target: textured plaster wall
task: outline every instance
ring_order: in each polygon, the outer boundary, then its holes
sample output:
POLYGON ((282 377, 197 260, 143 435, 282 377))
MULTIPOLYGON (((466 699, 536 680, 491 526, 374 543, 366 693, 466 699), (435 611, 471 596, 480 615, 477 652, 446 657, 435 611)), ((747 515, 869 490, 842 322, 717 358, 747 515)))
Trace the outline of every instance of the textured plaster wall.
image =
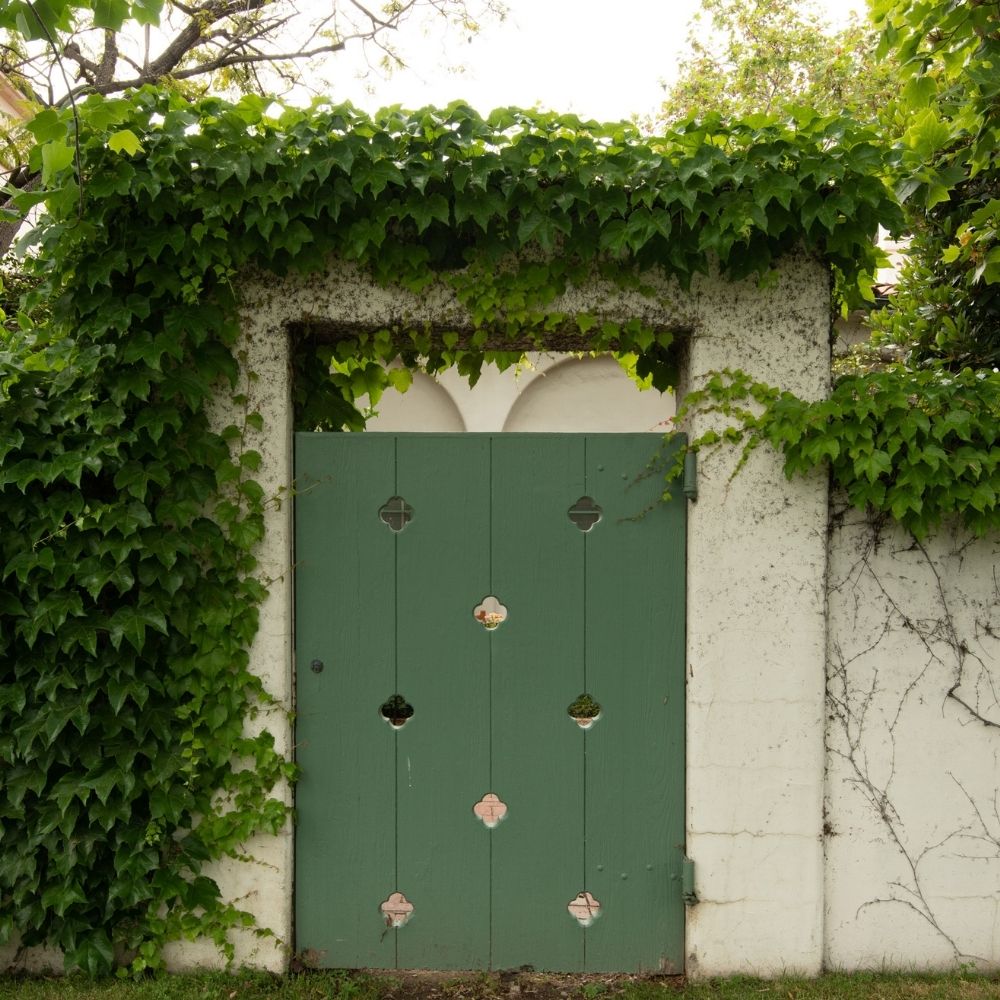
MULTIPOLYGON (((700 458, 698 501, 689 507, 687 619, 687 852, 696 864, 697 904, 687 912, 687 971, 691 976, 891 966, 947 967, 959 962, 1000 965, 1000 571, 1000 540, 973 540, 949 528, 922 545, 889 526, 877 531, 835 497, 832 527, 826 476, 785 480, 778 455, 761 447, 734 479, 735 454, 726 449, 700 458)), ((214 418, 220 429, 255 409, 264 416, 264 431, 247 437, 264 459, 259 479, 271 498, 259 564, 270 589, 250 658, 278 704, 251 724, 273 731, 280 750, 290 753, 293 700, 291 538, 291 418, 287 323, 314 317, 378 328, 412 319, 462 323, 461 312, 441 287, 422 297, 376 287, 343 265, 318 278, 252 278, 244 283, 242 359, 246 405, 220 401, 214 418)), ((653 301, 596 283, 552 305, 562 312, 586 311, 690 330, 684 381, 695 388, 711 370, 734 367, 810 399, 829 391, 828 277, 819 262, 785 259, 773 287, 700 277, 687 294, 665 281, 653 301)), ((236 963, 285 970, 292 945, 293 839, 290 825, 278 837, 261 837, 245 846, 252 861, 227 862, 213 871, 227 894, 276 936, 238 935, 236 963)), ((450 392, 449 428, 528 428, 564 407, 528 399, 538 379, 520 390, 501 387, 477 409, 450 392)), ((220 956, 208 945, 185 943, 169 950, 171 967, 217 966, 220 956)), ((21 956, 21 967, 38 970, 61 965, 59 954, 37 949, 21 956)), ((0 949, 0 968, 12 961, 15 948, 0 949)), ((443 420, 440 399, 426 408, 443 420)), ((686 429, 696 434, 706 425, 699 419, 686 429)))
MULTIPOLYGON (((271 315, 250 305, 241 313, 241 341, 236 350, 241 363, 241 383, 234 392, 246 401, 233 402, 224 387, 216 401, 213 423, 220 430, 233 423, 243 429, 246 413, 259 412, 263 418, 263 430, 245 429, 244 448, 259 451, 263 460, 256 477, 269 501, 265 513, 265 537, 256 554, 259 577, 267 584, 269 593, 260 609, 260 625, 250 652, 252 670, 261 678, 275 702, 247 724, 250 735, 267 728, 274 736, 276 751, 291 756, 292 666, 292 594, 291 561, 292 541, 291 456, 292 413, 287 337, 274 327, 271 315)), ((225 897, 255 915, 259 927, 270 929, 274 936, 259 936, 253 931, 234 932, 235 963, 279 972, 287 968, 292 932, 290 901, 293 889, 292 831, 290 822, 280 836, 258 836, 245 845, 245 860, 227 860, 206 872, 217 880, 225 897)), ((219 966, 221 956, 209 942, 182 942, 169 946, 165 957, 172 970, 219 966)), ((291 790, 285 785, 272 793, 291 804, 291 790)))
MULTIPOLYGON (((697 866, 696 889, 701 901, 687 913, 688 974, 818 972, 823 958, 824 594, 826 564, 827 494, 823 478, 786 482, 776 456, 760 448, 737 478, 729 479, 735 456, 719 453, 701 461, 699 499, 690 509, 688 545, 687 847, 697 866)), ((293 689, 291 543, 291 422, 286 324, 315 317, 378 329, 411 319, 462 323, 462 314, 445 290, 436 287, 419 299, 403 290, 381 290, 348 266, 309 279, 258 277, 244 281, 242 362, 249 408, 264 416, 264 432, 247 443, 263 453, 262 484, 275 502, 269 506, 259 568, 271 587, 250 661, 279 705, 254 723, 271 729, 281 750, 290 751, 293 689)), ((687 382, 696 386, 708 370, 735 366, 810 398, 826 394, 829 366, 828 287, 825 269, 816 261, 788 258, 771 288, 700 276, 687 294, 665 281, 652 300, 596 282, 552 304, 553 311, 592 312, 613 319, 641 318, 655 325, 689 330, 687 382)), ((213 871, 227 896, 254 913, 275 938, 243 934, 236 940, 237 962, 275 970, 285 969, 292 943, 293 840, 290 826, 278 837, 259 838, 246 846, 254 861, 225 863, 213 871)), ((206 945, 184 943, 169 952, 172 968, 220 964, 219 954, 206 945)), ((242 422, 244 407, 221 404, 215 418, 219 426, 242 422)))
MULTIPOLYGON (((824 610, 827 498, 823 479, 786 482, 776 456, 761 450, 735 480, 728 479, 733 457, 718 455, 702 463, 700 500, 692 507, 689 531, 688 652, 688 851, 697 864, 697 891, 702 901, 688 913, 688 973, 819 971, 822 959, 823 874, 822 857, 824 610)), ((596 282, 551 305, 562 312, 593 311, 614 319, 638 315, 655 325, 691 329, 688 378, 693 385, 710 369, 735 366, 809 397, 827 392, 829 339, 827 277, 819 262, 790 258, 772 288, 700 277, 687 294, 665 281, 652 301, 596 282)), ((462 314, 443 288, 417 298, 403 291, 379 289, 349 267, 337 267, 322 277, 256 280, 245 285, 246 367, 258 371, 268 364, 273 385, 259 403, 272 435, 266 462, 277 488, 290 476, 286 377, 281 353, 286 322, 315 317, 377 328, 414 319, 461 323, 462 314)), ((291 698, 288 637, 291 626, 287 507, 273 513, 267 542, 272 595, 252 659, 278 699, 291 698)), ((241 896, 250 890, 259 920, 288 940, 292 877, 289 832, 278 843, 260 844, 270 867, 266 879, 250 869, 232 875, 231 891, 241 896)), ((274 968, 283 961, 278 951, 257 950, 252 962, 274 968)))
POLYGON ((898 528, 875 533, 856 510, 836 516, 830 540, 826 824, 826 963, 832 967, 948 967, 960 962, 1000 965, 1000 817, 997 786, 1000 763, 1000 539, 975 540, 948 528, 920 546, 898 528))
MULTIPOLYGON (((737 456, 728 448, 700 460, 698 501, 689 508, 688 551, 687 804, 689 856, 695 860, 698 904, 688 912, 688 975, 748 972, 770 975, 789 970, 817 974, 822 963, 823 873, 822 837, 825 538, 828 502, 825 476, 786 480, 777 453, 760 447, 736 477, 729 478, 737 456)), ((689 351, 688 380, 695 388, 707 371, 734 367, 807 398, 822 398, 829 390, 829 301, 826 274, 815 262, 784 261, 777 284, 761 291, 753 283, 697 289, 698 323, 689 351)))

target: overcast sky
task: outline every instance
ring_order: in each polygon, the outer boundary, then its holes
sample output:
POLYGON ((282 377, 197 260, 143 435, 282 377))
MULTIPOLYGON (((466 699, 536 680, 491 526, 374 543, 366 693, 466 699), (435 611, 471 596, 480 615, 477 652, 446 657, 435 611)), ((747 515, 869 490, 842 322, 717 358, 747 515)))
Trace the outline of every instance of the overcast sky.
MULTIPOLYGON (((510 12, 505 24, 487 24, 470 40, 453 31, 446 40, 439 20, 428 22, 425 28, 411 22, 401 31, 397 47, 411 67, 383 80, 370 72, 365 80, 358 77, 366 67, 359 53, 343 53, 332 60, 330 96, 352 101, 370 111, 395 102, 411 108, 463 99, 483 113, 501 105, 535 106, 601 120, 619 120, 656 111, 664 95, 660 80, 669 79, 684 48, 688 21, 699 5, 698 0, 506 0, 510 12), (465 71, 448 71, 463 64, 465 71)), ((864 0, 816 0, 832 24, 842 23, 851 10, 864 13, 864 0)))

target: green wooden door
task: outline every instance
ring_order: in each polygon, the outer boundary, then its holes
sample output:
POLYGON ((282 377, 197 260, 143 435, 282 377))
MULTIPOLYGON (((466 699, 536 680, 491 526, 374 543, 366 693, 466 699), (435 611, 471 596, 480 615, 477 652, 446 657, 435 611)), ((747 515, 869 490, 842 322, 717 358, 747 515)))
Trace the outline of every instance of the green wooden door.
POLYGON ((659 503, 663 472, 648 468, 663 443, 657 435, 299 434, 296 440, 296 560, 297 754, 302 774, 296 790, 296 947, 323 966, 452 969, 531 967, 557 971, 682 971, 683 961, 685 505, 681 497, 659 503), (583 693, 600 707, 597 720, 574 722, 567 709, 583 693))

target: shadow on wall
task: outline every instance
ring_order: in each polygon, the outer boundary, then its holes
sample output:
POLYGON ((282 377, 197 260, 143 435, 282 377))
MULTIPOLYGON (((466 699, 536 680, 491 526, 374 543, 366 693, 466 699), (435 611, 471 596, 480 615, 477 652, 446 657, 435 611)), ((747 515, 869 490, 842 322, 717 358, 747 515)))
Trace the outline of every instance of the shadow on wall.
POLYGON ((389 389, 380 399, 377 415, 368 421, 368 431, 401 432, 574 432, 578 433, 665 432, 671 428, 675 407, 675 397, 652 390, 640 391, 611 356, 581 357, 562 354, 529 354, 527 364, 501 372, 487 366, 473 392, 464 379, 451 369, 434 378, 417 373, 409 390, 403 395, 389 389))

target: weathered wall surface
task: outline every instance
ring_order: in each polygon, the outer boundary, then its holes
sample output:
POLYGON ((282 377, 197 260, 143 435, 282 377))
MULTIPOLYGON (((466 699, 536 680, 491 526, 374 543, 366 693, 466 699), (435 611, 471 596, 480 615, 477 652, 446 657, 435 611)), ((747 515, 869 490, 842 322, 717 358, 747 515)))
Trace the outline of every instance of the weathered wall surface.
MULTIPOLYGON (((827 500, 824 480, 786 481, 777 456, 760 450, 735 480, 728 478, 734 458, 720 453, 703 464, 700 499, 692 509, 689 529, 688 654, 688 851, 697 863, 697 890, 702 902, 689 913, 688 971, 705 975, 740 970, 818 972, 822 961, 823 868, 822 861, 824 594, 827 500)), ((690 330, 687 379, 693 385, 710 369, 737 367, 813 399, 827 392, 829 364, 828 287, 825 269, 815 260, 787 260, 771 288, 701 277, 687 294, 665 281, 653 300, 594 283, 551 306, 565 313, 586 311, 623 319, 638 315, 651 324, 690 330)), ((253 343, 279 343, 285 322, 308 318, 379 328, 410 320, 462 322, 455 303, 441 288, 418 300, 407 293, 376 288, 349 268, 339 268, 321 278, 269 280, 248 289, 246 316, 253 343)), ((281 906, 290 907, 290 869, 257 889, 262 914, 276 914, 275 930, 289 926, 281 906)), ((280 698, 290 694, 287 665, 274 655, 256 655, 254 663, 280 698)), ((286 635, 290 627, 287 599, 275 600, 264 620, 264 634, 286 635)), ((275 468, 289 469, 290 457, 274 452, 275 468)), ((287 848, 272 852, 287 858, 287 848)))
MULTIPOLYGON (((701 901, 687 915, 687 970, 692 976, 744 972, 821 971, 824 952, 824 890, 823 847, 825 622, 824 617, 828 499, 824 477, 786 481, 777 454, 759 448, 736 479, 729 476, 737 456, 721 451, 701 462, 699 499, 690 509, 688 538, 687 849, 697 866, 696 889, 701 901)), ((685 378, 694 387, 712 369, 735 367, 809 398, 823 397, 829 386, 828 277, 820 261, 788 258, 769 288, 700 276, 686 293, 665 280, 652 300, 596 282, 551 305, 565 314, 588 312, 623 321, 636 315, 651 324, 690 331, 685 378)), ((318 318, 373 329, 414 321, 462 322, 456 302, 440 287, 419 298, 402 291, 377 288, 350 267, 337 267, 321 277, 255 280, 244 285, 242 360, 250 403, 264 418, 264 437, 250 443, 264 454, 262 482, 269 496, 287 498, 292 481, 287 329, 287 322, 318 318)), ((275 733, 279 747, 290 750, 293 683, 290 503, 271 504, 259 564, 271 588, 250 662, 280 706, 260 721, 275 733)), ((237 961, 275 970, 284 968, 292 945, 293 837, 290 829, 246 846, 257 862, 232 862, 215 870, 223 889, 276 934, 275 940, 245 935, 237 941, 237 961)), ((169 955, 173 968, 219 963, 219 956, 206 946, 183 944, 169 955)), ((243 419, 241 406, 217 415, 220 426, 243 419)))
MULTIPOLYGON (((822 957, 823 862, 822 841, 824 597, 827 490, 824 476, 787 481, 778 454, 761 447, 735 478, 729 478, 738 456, 726 448, 699 463, 699 500, 689 508, 687 613, 688 617, 687 740, 688 855, 695 860, 698 905, 689 911, 687 972, 693 974, 820 972, 822 957)), ((762 290, 749 283, 699 295, 699 323, 690 347, 687 377, 694 388, 708 371, 734 367, 807 398, 822 398, 829 389, 828 285, 824 270, 809 261, 787 262, 775 287, 762 290)))
MULTIPOLYGON (((696 863, 699 903, 688 913, 688 974, 819 972, 823 967, 948 966, 958 961, 998 962, 1000 952, 1000 804, 997 793, 1000 668, 1000 545, 943 532, 922 548, 887 529, 876 540, 855 511, 837 519, 830 534, 826 477, 786 481, 777 455, 762 447, 734 479, 729 477, 737 456, 723 450, 701 460, 699 501, 690 507, 688 547, 687 848, 696 863)), ((584 310, 691 330, 685 378, 694 387, 713 369, 736 367, 811 399, 828 391, 829 339, 826 271, 815 261, 788 260, 773 288, 701 278, 686 295, 665 282, 658 300, 637 299, 596 284, 553 306, 568 313, 584 310)), ((264 413, 267 438, 260 442, 272 496, 292 482, 285 326, 290 319, 325 318, 378 328, 408 319, 462 319, 440 289, 422 300, 375 288, 347 267, 309 281, 268 281, 248 287, 244 311, 245 365, 253 407, 264 413)), ((246 936, 238 942, 238 961, 282 969, 292 937, 292 830, 281 835, 248 846, 260 864, 231 864, 218 872, 224 888, 276 932, 281 943, 246 936)), ((290 512, 288 503, 272 508, 262 567, 272 583, 252 661, 282 706, 292 704, 290 512)), ((176 967, 218 962, 214 952, 186 944, 171 955, 176 967)), ((288 721, 278 712, 267 721, 284 747, 291 741, 288 721)), ((456 420, 478 428, 479 415, 462 408, 456 420)))
POLYGON ((1000 964, 1000 630, 1000 539, 974 540, 956 530, 943 530, 921 545, 892 526, 876 533, 855 510, 836 515, 830 539, 829 629, 827 674, 826 897, 825 962, 831 968, 896 966, 942 968, 964 963, 1000 964))
MULTIPOLYGON (((257 575, 268 586, 268 595, 260 608, 260 625, 250 652, 251 669, 263 679, 265 688, 275 700, 246 725, 251 736, 266 728, 274 735, 276 751, 290 757, 292 750, 291 714, 293 706, 291 643, 293 627, 291 566, 292 532, 291 461, 292 408, 287 338, 271 321, 273 317, 252 307, 251 302, 241 315, 241 341, 236 348, 242 371, 235 402, 224 392, 216 399, 211 421, 220 430, 232 424, 244 431, 243 448, 260 452, 262 463, 255 476, 269 501, 265 510, 265 536, 257 552, 257 575), (246 415, 257 411, 264 418, 261 431, 245 424, 246 415)), ((252 930, 234 932, 235 963, 280 972, 287 968, 292 938, 292 922, 289 902, 293 889, 292 831, 290 822, 280 836, 257 836, 246 844, 243 860, 227 859, 205 872, 216 879, 224 896, 255 916, 259 927, 270 930, 274 936, 259 936, 252 930)), ((219 955, 212 943, 201 941, 173 943, 166 951, 167 966, 174 970, 219 966, 219 955)), ((272 793, 291 805, 292 790, 284 785, 272 793)))

